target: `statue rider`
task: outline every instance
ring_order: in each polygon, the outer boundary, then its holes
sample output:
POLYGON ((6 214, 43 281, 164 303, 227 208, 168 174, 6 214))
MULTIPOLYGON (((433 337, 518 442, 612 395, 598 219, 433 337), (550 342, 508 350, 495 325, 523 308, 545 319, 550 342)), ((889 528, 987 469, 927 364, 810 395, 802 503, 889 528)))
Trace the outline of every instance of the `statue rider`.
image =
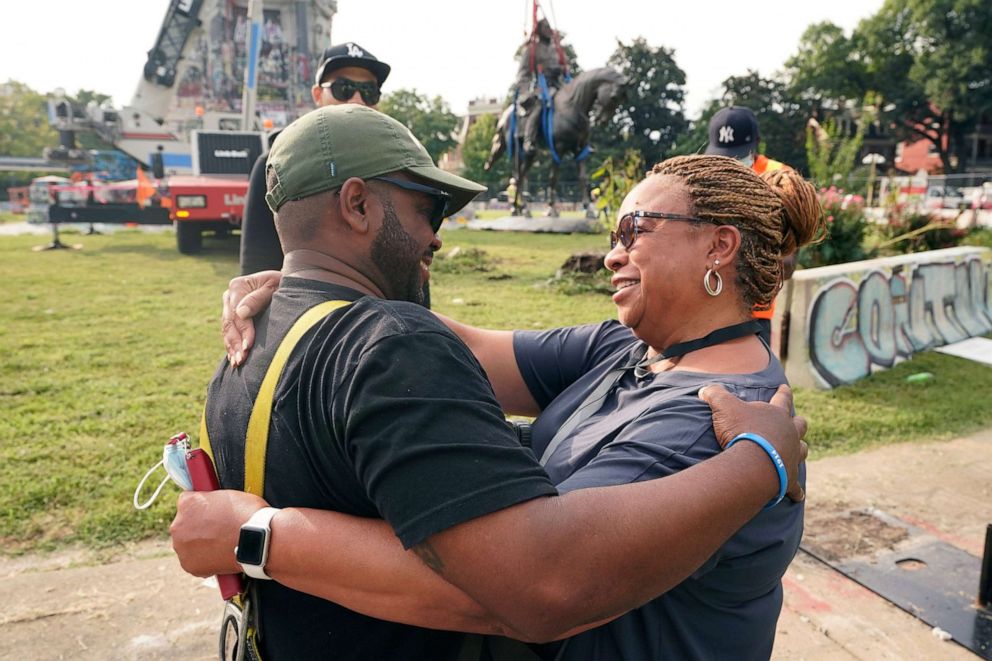
POLYGON ((555 38, 555 33, 547 19, 541 19, 536 25, 532 34, 519 50, 520 62, 515 87, 517 93, 518 111, 523 134, 523 149, 525 153, 534 149, 540 136, 540 125, 542 102, 542 93, 538 80, 538 75, 543 72, 548 88, 548 98, 552 99, 567 69, 565 58, 555 38))

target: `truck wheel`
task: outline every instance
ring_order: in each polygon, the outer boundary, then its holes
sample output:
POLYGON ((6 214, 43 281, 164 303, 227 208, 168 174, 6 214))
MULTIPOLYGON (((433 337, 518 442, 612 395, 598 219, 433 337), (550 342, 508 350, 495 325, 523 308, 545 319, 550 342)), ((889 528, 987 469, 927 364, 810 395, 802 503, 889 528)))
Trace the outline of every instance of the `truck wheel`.
POLYGON ((176 226, 177 246, 180 253, 185 254, 197 254, 202 248, 202 235, 201 230, 196 223, 188 222, 177 222, 176 226))

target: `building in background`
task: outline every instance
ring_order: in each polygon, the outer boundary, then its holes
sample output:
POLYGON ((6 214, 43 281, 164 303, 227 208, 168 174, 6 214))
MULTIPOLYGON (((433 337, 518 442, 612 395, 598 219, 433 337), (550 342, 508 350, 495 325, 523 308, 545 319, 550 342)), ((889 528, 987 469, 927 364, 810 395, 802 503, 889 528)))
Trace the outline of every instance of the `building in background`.
POLYGON ((494 115, 498 118, 503 109, 503 101, 495 97, 483 97, 470 100, 465 114, 462 118, 458 131, 456 147, 443 155, 438 165, 441 169, 451 172, 460 172, 464 164, 462 156, 462 145, 464 144, 470 128, 484 115, 494 115))

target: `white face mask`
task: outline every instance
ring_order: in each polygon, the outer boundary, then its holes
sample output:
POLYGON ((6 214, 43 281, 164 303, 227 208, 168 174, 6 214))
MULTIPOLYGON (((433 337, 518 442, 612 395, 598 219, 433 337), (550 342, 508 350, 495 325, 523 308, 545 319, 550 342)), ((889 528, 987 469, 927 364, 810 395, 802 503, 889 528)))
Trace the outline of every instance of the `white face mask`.
POLYGON ((746 156, 738 159, 739 161, 747 167, 750 168, 752 167, 755 161, 755 155, 753 152, 749 152, 746 156))

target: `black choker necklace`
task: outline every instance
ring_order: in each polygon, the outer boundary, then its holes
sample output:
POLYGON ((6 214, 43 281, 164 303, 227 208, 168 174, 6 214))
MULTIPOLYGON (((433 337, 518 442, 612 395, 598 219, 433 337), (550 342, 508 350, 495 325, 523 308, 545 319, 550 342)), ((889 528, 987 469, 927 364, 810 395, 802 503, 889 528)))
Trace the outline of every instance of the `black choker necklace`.
POLYGON ((652 373, 647 368, 654 363, 667 358, 677 357, 696 350, 748 335, 759 333, 760 327, 755 319, 744 322, 718 329, 701 338, 675 344, 650 359, 644 359, 648 348, 646 343, 632 351, 627 363, 614 369, 605 375, 600 383, 587 396, 565 421, 549 443, 541 457, 541 464, 545 466, 557 448, 580 424, 598 411, 627 370, 633 367, 635 375, 639 380, 652 373))
MULTIPOLYGON (((642 359, 634 365, 635 375, 638 379, 644 378, 651 373, 648 368, 652 365, 663 360, 682 356, 688 353, 704 348, 716 345, 724 342, 760 332, 760 324, 754 319, 717 329, 703 337, 671 345, 653 357, 642 359)), ((642 356, 646 355, 647 347, 646 347, 642 356)))

